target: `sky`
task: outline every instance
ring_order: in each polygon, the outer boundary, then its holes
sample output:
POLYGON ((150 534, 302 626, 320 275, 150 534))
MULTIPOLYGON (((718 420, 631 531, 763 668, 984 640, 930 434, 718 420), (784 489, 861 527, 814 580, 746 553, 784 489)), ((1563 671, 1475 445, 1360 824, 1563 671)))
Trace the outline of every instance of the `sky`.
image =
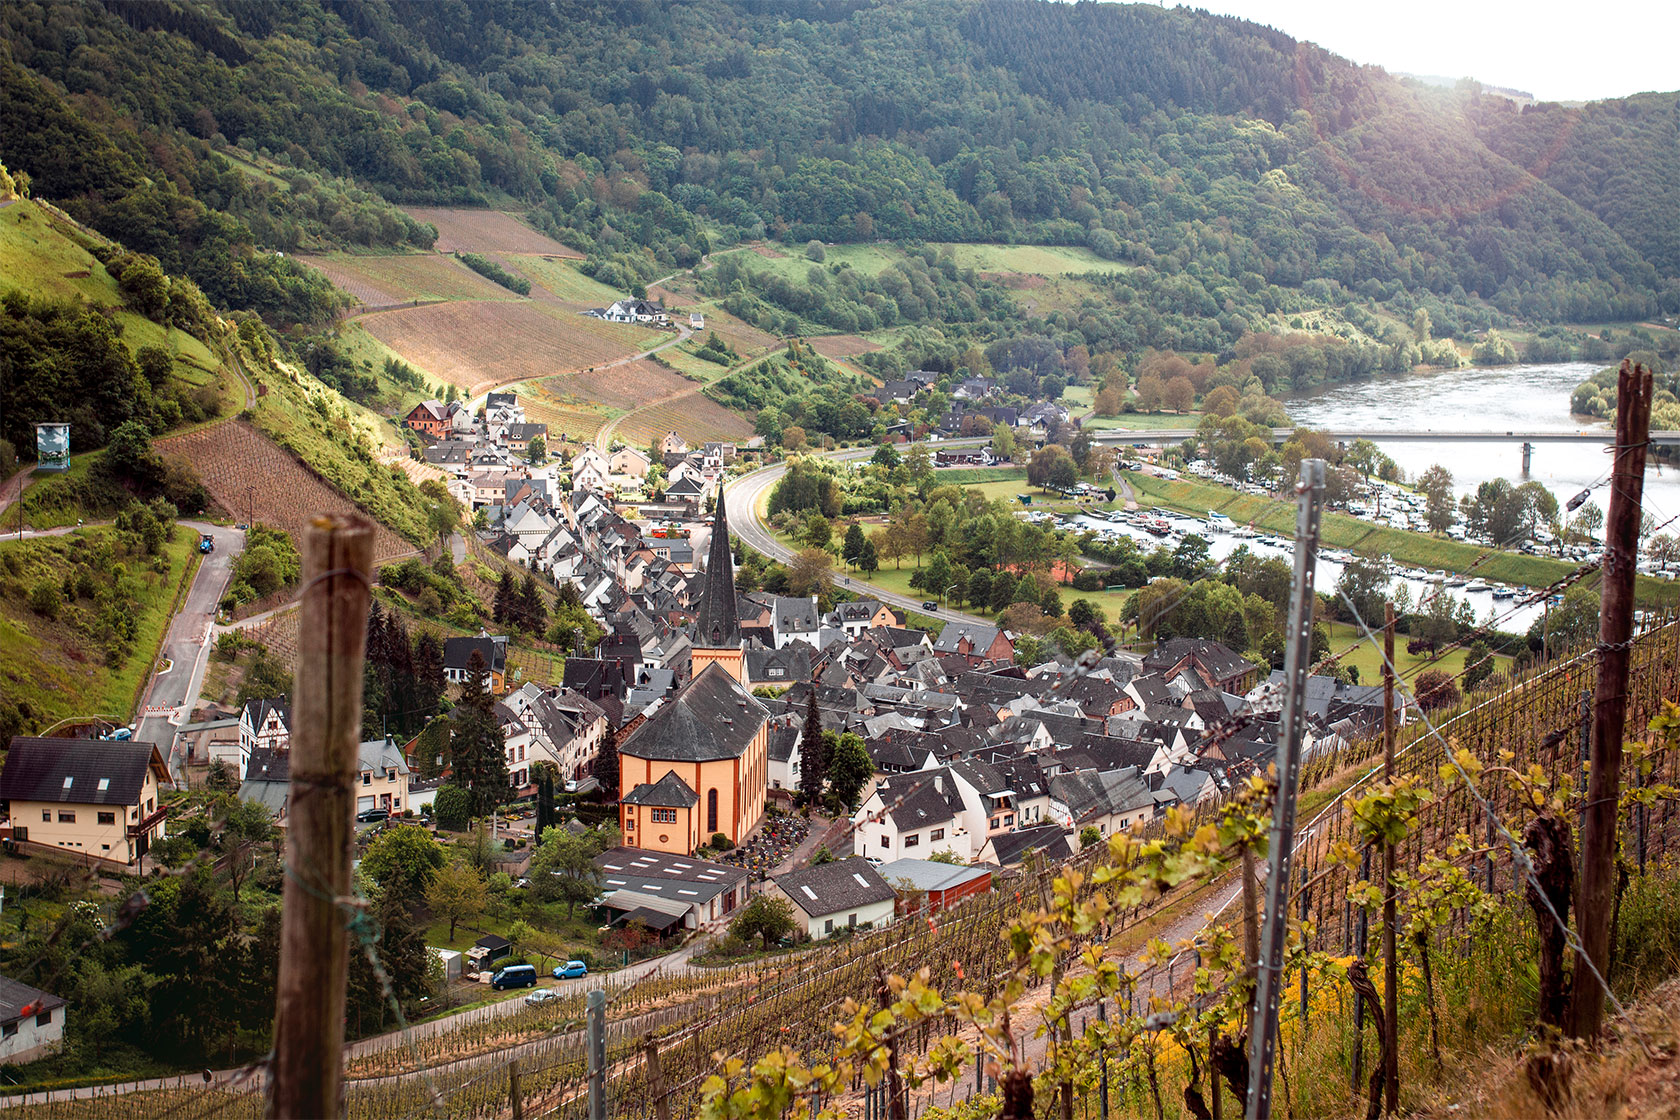
POLYGON ((1189 5, 1271 26, 1298 39, 1308 40, 1357 63, 1380 65, 1391 72, 1474 78, 1485 84, 1524 90, 1543 100, 1566 101, 1611 98, 1649 90, 1680 91, 1680 0, 1596 0, 1586 3, 1549 0, 1251 0, 1191 0, 1189 5))

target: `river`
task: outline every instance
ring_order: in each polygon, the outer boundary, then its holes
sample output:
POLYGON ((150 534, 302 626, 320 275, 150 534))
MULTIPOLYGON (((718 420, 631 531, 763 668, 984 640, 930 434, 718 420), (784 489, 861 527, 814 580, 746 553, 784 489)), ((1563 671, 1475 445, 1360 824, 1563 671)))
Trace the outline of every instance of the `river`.
MULTIPOLYGON (((1604 367, 1598 364, 1575 362, 1429 372, 1331 386, 1284 401, 1294 422, 1314 428, 1368 430, 1373 441, 1399 464, 1409 480, 1436 463, 1451 471, 1458 492, 1471 494, 1480 483, 1502 476, 1515 483, 1538 479, 1563 502, 1595 482, 1592 499, 1603 511, 1608 507, 1609 444, 1535 443, 1529 476, 1521 475, 1521 443, 1509 439, 1484 442, 1383 442, 1381 432, 1386 429, 1574 431, 1608 426, 1601 421, 1571 415, 1570 397, 1574 387, 1604 367)), ((1660 522, 1680 512, 1680 470, 1651 461, 1646 473, 1645 508, 1660 522)))

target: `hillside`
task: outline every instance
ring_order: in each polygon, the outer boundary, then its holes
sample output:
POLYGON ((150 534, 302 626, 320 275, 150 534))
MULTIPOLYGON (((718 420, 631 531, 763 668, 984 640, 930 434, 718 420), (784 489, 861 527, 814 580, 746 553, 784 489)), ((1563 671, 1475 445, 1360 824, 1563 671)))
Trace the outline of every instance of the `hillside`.
MULTIPOLYGON (((1544 106, 1523 112, 1524 129, 1495 128, 1456 99, 1240 20, 1146 6, 971 2, 555 5, 476 3, 258 6, 108 2, 8 9, 0 14, 1 78, 16 125, 0 141, 0 154, 104 229, 155 252, 184 227, 159 221, 170 200, 131 194, 142 170, 220 237, 260 284, 241 288, 197 244, 180 259, 214 299, 284 317, 319 318, 328 304, 294 268, 254 249, 429 246, 434 227, 387 204, 473 204, 528 210, 540 231, 605 265, 614 289, 696 263, 714 244, 746 239, 1013 241, 1082 246, 1100 258, 1174 277, 1230 342, 1245 326, 1219 307, 1239 292, 1303 290, 1320 304, 1378 303, 1405 317, 1422 303, 1446 333, 1488 325, 1488 314, 1577 321, 1641 319, 1680 301, 1670 229, 1652 233, 1629 189, 1603 200, 1572 168, 1596 162, 1610 141, 1594 121, 1626 111, 1588 106, 1581 127, 1546 131, 1544 106), (1556 157, 1531 159, 1536 141, 1556 157)), ((1628 184, 1661 179, 1661 144, 1623 142, 1615 154, 1628 184)), ((1639 104, 1642 130, 1673 133, 1672 96, 1639 104)))

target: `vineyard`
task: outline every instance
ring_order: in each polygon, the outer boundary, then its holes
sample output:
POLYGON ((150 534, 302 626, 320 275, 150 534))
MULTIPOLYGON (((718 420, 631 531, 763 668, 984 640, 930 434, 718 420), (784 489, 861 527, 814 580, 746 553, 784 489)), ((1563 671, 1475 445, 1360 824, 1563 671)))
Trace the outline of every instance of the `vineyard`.
POLYGON ((521 272, 537 286, 532 294, 541 299, 545 293, 555 301, 566 304, 578 310, 604 306, 622 298, 624 294, 585 275, 566 257, 502 254, 498 258, 505 266, 521 272))
POLYGON ((645 447, 674 429, 693 446, 710 440, 739 441, 750 438, 754 432, 751 421, 741 413, 726 407, 695 391, 673 400, 652 405, 627 415, 618 426, 615 434, 632 446, 645 447))
POLYGON ((434 247, 443 254, 458 251, 488 253, 538 254, 581 259, 581 253, 542 234, 526 224, 513 214, 493 210, 429 207, 406 207, 405 211, 417 222, 430 223, 438 230, 438 237, 434 247))
POLYGON ((827 335, 810 338, 811 347, 819 354, 829 359, 845 359, 864 353, 877 351, 883 349, 880 344, 858 335, 827 335))
MULTIPOLYGON (((1133 1023, 1152 1006, 1192 1013, 1219 984, 1212 962, 1229 935, 1200 933, 1207 900, 1196 892, 1227 874, 1231 862, 1218 859, 1190 882, 1155 896, 1112 897, 1090 872, 1113 856, 1109 846, 1096 845, 1060 868, 1030 869, 932 919, 909 920, 774 964, 652 977, 614 990, 609 1038, 609 1115, 652 1118, 657 1094, 665 1093, 672 1116, 692 1115, 720 1054, 754 1061, 782 1047, 819 1060, 837 1046, 836 1026, 890 1003, 896 1028, 863 1028, 862 1045, 877 1065, 910 1070, 977 1036, 934 997, 918 1015, 887 991, 887 976, 921 976, 929 994, 965 989, 984 1002, 1003 995, 1022 1023, 1046 1018, 1063 983, 1086 984, 1087 995, 1067 1008, 1068 1040, 1113 1037, 1096 1012, 1133 1023), (1070 971, 1021 982, 1020 963, 1010 958, 1010 930, 1087 902, 1102 906, 1103 919, 1071 942, 1098 955, 1066 953, 1070 971), (1122 969, 1118 991, 1111 972, 1106 995, 1090 996, 1091 961, 1122 969), (1183 946, 1133 958, 1146 936, 1183 946), (661 1067, 657 1085, 646 1062, 650 1040, 661 1067)), ((1490 835, 1495 823, 1465 787, 1443 771, 1449 744, 1463 765, 1562 775, 1577 770, 1596 663, 1591 653, 1551 664, 1496 695, 1400 729, 1395 773, 1420 792, 1414 825, 1396 851, 1401 877, 1439 873, 1435 856, 1472 837, 1458 858, 1458 871, 1487 885, 1490 897, 1515 897, 1510 849, 1490 835)), ((505 1116, 515 1082, 526 1116, 584 1116, 584 1055, 575 994, 559 1006, 433 1027, 422 1037, 351 1057, 350 1116, 505 1116)), ((1303 788, 1333 793, 1299 831, 1293 905, 1307 939, 1291 968, 1291 1007, 1344 1007, 1344 998, 1312 1000, 1306 963, 1313 952, 1346 959, 1362 942, 1358 882, 1346 853, 1367 847, 1355 810, 1380 775, 1380 744, 1366 740, 1313 757, 1303 773, 1303 788)), ((1627 709, 1629 728, 1644 727, 1680 689, 1680 617, 1658 619, 1634 641, 1627 709)), ((1154 1079, 1180 1076, 1184 1053, 1128 1033, 1134 1044, 1107 1043, 1114 1094, 1145 1112, 1154 1079)), ((1680 824, 1665 803, 1632 809, 1626 843, 1629 873, 1638 873, 1680 851, 1680 824)), ((1234 805, 1203 807, 1150 825, 1132 850, 1160 854, 1231 824, 1234 805)), ((904 1088, 908 1116, 949 1108, 996 1087, 958 1065, 956 1078, 904 1088)), ((1351 1108, 1346 1076, 1295 1081, 1293 1114, 1330 1115, 1351 1108)), ((1654 789, 1680 779, 1680 754, 1667 739, 1652 743, 1636 782, 1654 789)), ((200 1092, 192 1114, 258 1115, 261 1094, 200 1092)), ((159 1117, 183 1106, 180 1093, 130 1094, 104 1115, 159 1117)), ((1481 788, 1502 829, 1522 819, 1517 794, 1485 780, 1481 788)), ((1018 1054, 1030 1067, 1059 1045, 1029 1025, 1016 1027, 1018 1054)), ((1083 1114, 1094 1115, 1095 1069, 1066 1074, 1083 1114)), ((854 1075, 829 1081, 825 1103, 853 1105, 865 1085, 854 1075)), ((21 1108, 22 1118, 79 1116, 87 1106, 66 1103, 21 1108)), ((1448 907, 1440 928, 1471 933, 1471 916, 1448 907)), ((1405 1020, 1408 1032, 1428 1031, 1421 1009, 1405 1020)), ((1237 892, 1227 884, 1215 896, 1227 905, 1237 892)), ((1479 952, 1511 953, 1484 939, 1479 952)), ((1530 943, 1533 930, 1506 935, 1530 943)))
MULTIPOLYGON (((259 522, 284 530, 300 541, 309 519, 322 514, 354 514, 361 507, 331 487, 245 421, 238 421, 206 427, 155 443, 160 454, 180 456, 190 463, 215 501, 239 521, 259 522)), ((413 546, 387 527, 376 523, 375 558, 382 561, 413 552, 413 546)))
POLYGON ((365 306, 383 306, 416 300, 516 299, 514 294, 482 277, 448 255, 431 253, 395 254, 372 256, 340 253, 322 256, 299 256, 299 260, 323 273, 331 282, 349 293, 365 306))
POLYGON ((692 382, 651 360, 641 360, 545 379, 541 387, 562 402, 592 403, 611 409, 625 410, 693 389, 692 382))
POLYGON ((665 333, 629 324, 615 324, 583 316, 566 309, 534 301, 501 300, 445 303, 393 310, 361 319, 365 330, 411 363, 437 377, 477 393, 484 386, 584 369, 628 356, 668 338, 665 333))

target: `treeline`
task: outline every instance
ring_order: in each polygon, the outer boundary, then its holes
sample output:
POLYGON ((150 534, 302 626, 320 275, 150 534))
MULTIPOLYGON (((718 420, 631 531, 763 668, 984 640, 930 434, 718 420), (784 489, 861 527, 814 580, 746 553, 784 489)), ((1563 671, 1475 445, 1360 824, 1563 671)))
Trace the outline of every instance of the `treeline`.
POLYGON ((706 394, 721 403, 757 416, 755 431, 770 442, 782 444, 796 449, 809 439, 826 435, 837 440, 859 439, 874 430, 874 412, 857 396, 868 387, 862 379, 842 372, 795 338, 780 354, 732 372, 707 387, 706 394))
POLYGON ((497 262, 480 254, 463 252, 455 252, 455 257, 472 270, 499 285, 523 296, 528 296, 531 289, 531 282, 527 279, 509 272, 497 262))

